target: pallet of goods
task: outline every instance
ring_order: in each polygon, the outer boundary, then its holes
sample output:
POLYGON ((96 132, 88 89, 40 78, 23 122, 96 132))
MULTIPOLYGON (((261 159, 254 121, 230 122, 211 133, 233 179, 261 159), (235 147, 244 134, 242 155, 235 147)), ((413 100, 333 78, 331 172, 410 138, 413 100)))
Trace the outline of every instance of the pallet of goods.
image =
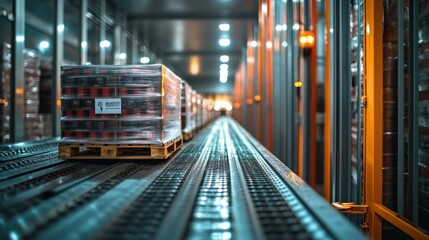
POLYGON ((108 66, 104 65, 68 66, 62 66, 61 86, 62 90, 61 105, 62 116, 61 121, 61 139, 59 145, 59 157, 69 159, 166 159, 182 146, 181 118, 181 79, 163 65, 156 64, 152 65, 140 65, 108 66))
POLYGON ((182 80, 181 91, 181 115, 182 131, 183 139, 186 141, 190 140, 193 136, 193 130, 195 127, 195 115, 192 110, 192 88, 187 82, 183 81, 182 80))

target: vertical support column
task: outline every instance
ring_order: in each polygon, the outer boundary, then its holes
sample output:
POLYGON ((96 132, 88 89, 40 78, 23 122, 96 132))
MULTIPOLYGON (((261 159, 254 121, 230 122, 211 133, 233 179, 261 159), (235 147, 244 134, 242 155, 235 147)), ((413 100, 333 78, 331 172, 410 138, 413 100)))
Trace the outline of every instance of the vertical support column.
POLYGON ((351 150, 351 91, 350 62, 350 2, 340 1, 339 4, 339 31, 337 37, 339 37, 338 73, 339 73, 338 83, 339 89, 338 95, 339 117, 338 150, 339 155, 337 160, 338 164, 338 179, 339 201, 345 202, 350 200, 351 176, 351 158, 350 154, 351 150))
POLYGON ((25 40, 25 0, 15 0, 13 4, 13 11, 14 17, 13 28, 13 36, 11 53, 12 67, 12 77, 10 80, 10 140, 12 142, 24 141, 24 113, 25 109, 24 88, 25 83, 24 68, 24 55, 23 55, 25 40))
POLYGON ((86 14, 88 10, 88 0, 81 0, 80 13, 80 33, 79 37, 80 43, 80 57, 79 55, 80 63, 81 65, 85 65, 87 63, 88 49, 88 33, 87 35, 88 27, 88 21, 86 15, 86 14))
POLYGON ((243 65, 243 77, 242 92, 243 94, 241 100, 242 117, 243 116, 242 120, 242 124, 247 130, 248 128, 248 122, 247 118, 248 114, 248 107, 246 103, 246 101, 248 97, 248 80, 249 82, 248 73, 247 50, 247 46, 242 48, 241 54, 242 58, 241 61, 243 65))
POLYGON ((363 83, 362 73, 361 62, 362 64, 361 56, 362 43, 363 31, 364 31, 362 15, 363 15, 363 0, 359 0, 358 3, 358 33, 357 38, 358 36, 357 60, 358 64, 357 67, 357 73, 358 73, 357 77, 358 81, 357 82, 357 86, 358 92, 356 102, 357 100, 357 120, 358 118, 357 127, 357 182, 358 180, 357 187, 357 191, 356 195, 357 197, 356 201, 358 204, 362 204, 362 198, 361 200, 362 192, 362 180, 363 182, 362 173, 362 120, 363 122, 362 115, 362 107, 361 103, 362 93, 362 81, 363 83))
POLYGON ((418 147, 419 141, 419 123, 418 118, 419 111, 418 107, 419 97, 419 69, 418 46, 418 35, 419 13, 418 3, 414 1, 410 1, 410 14, 409 12, 410 20, 410 47, 409 45, 411 55, 409 56, 410 62, 410 79, 413 79, 408 83, 410 84, 409 101, 409 154, 409 174, 408 189, 410 189, 410 193, 409 202, 411 206, 410 212, 411 214, 411 218, 414 223, 418 223, 418 195, 419 187, 418 183, 419 173, 419 169, 418 165, 419 159, 418 147))
POLYGON ((369 205, 370 232, 369 237, 372 239, 381 239, 381 233, 382 223, 381 218, 375 213, 374 209, 377 204, 381 204, 382 200, 382 149, 383 135, 383 123, 382 125, 383 113, 383 82, 379 80, 383 78, 383 70, 379 65, 383 60, 383 33, 379 30, 383 28, 382 15, 379 10, 384 8, 382 1, 374 0, 367 0, 365 3, 365 33, 364 66, 366 70, 366 74, 363 94, 367 96, 367 105, 364 113, 365 117, 364 122, 365 133, 364 140, 364 171, 365 177, 364 182, 365 186, 364 194, 365 204, 369 205))
POLYGON ((139 63, 138 46, 138 27, 136 23, 135 22, 133 26, 132 37, 132 47, 131 60, 131 64, 137 64, 139 63))
MULTIPOLYGON (((127 19, 126 17, 123 17, 121 23, 122 21, 122 26, 121 43, 121 49, 120 54, 122 53, 126 53, 127 51, 127 39, 129 34, 128 30, 127 19)), ((121 59, 120 58, 121 64, 126 64, 127 62, 128 57, 127 55, 125 59, 121 59)))
POLYGON ((52 111, 53 119, 53 132, 54 136, 60 136, 60 128, 61 106, 61 100, 60 102, 61 92, 60 84, 61 78, 61 67, 63 60, 64 34, 64 0, 55 0, 55 13, 54 36, 54 45, 53 68, 53 77, 52 94, 52 98, 54 102, 52 105, 53 107, 52 111))
MULTIPOLYGON (((310 169, 311 167, 310 162, 312 145, 311 136, 311 90, 312 92, 311 85, 311 54, 310 49, 303 49, 304 53, 303 60, 303 66, 302 105, 302 131, 303 135, 302 160, 302 174, 301 178, 306 182, 310 182, 310 169)), ((303 1, 304 9, 304 21, 303 26, 306 31, 310 30, 310 13, 310 0, 303 1)))
POLYGON ((258 139, 259 133, 259 120, 261 116, 259 112, 259 105, 260 103, 255 101, 254 96, 260 93, 260 88, 258 78, 259 80, 259 74, 260 68, 258 67, 259 65, 260 58, 259 49, 263 43, 259 41, 259 38, 258 38, 260 30, 258 28, 256 23, 254 27, 255 28, 254 33, 255 38, 258 42, 258 46, 254 48, 252 48, 254 56, 253 73, 253 90, 251 98, 253 102, 252 106, 253 114, 253 124, 252 129, 254 137, 260 141, 259 137, 258 139))
POLYGON ((118 10, 115 14, 115 23, 119 23, 120 24, 116 24, 114 28, 114 38, 113 42, 114 52, 114 64, 117 65, 121 63, 120 60, 119 56, 121 51, 121 20, 120 13, 118 10))
MULTIPOLYGON (((100 0, 100 42, 106 40, 106 0, 100 0)), ((100 63, 101 65, 105 64, 106 54, 106 48, 104 47, 100 47, 100 63)))
POLYGON ((330 55, 329 53, 331 59, 330 64, 330 92, 330 124, 330 147, 331 145, 330 154, 331 152, 330 161, 330 183, 331 189, 330 191, 331 195, 330 197, 331 201, 339 201, 338 196, 338 184, 337 180, 338 172, 337 160, 338 156, 337 147, 338 141, 337 137, 338 115, 337 99, 338 89, 338 71, 338 56, 337 52, 339 43, 337 36, 339 29, 336 23, 338 22, 338 3, 335 1, 330 1, 330 27, 329 31, 330 35, 330 55))
POLYGON ((325 0, 325 35, 326 41, 324 45, 325 47, 325 92, 324 90, 325 98, 325 105, 324 134, 324 196, 326 200, 331 201, 331 137, 331 100, 331 71, 331 41, 332 41, 331 37, 330 28, 331 28, 330 21, 330 7, 331 5, 330 0, 325 0))
POLYGON ((398 106, 397 104, 398 112, 397 118, 398 124, 398 162, 398 166, 397 171, 398 175, 397 190, 398 197, 397 198, 397 212, 399 216, 404 216, 404 136, 404 72, 404 7, 403 0, 397 0, 398 27, 398 80, 397 78, 398 86, 398 106))
POLYGON ((294 32, 294 5, 293 1, 287 1, 286 5, 287 29, 287 41, 288 45, 286 51, 286 66, 287 68, 286 85, 286 150, 287 157, 286 158, 286 164, 291 170, 296 172, 298 168, 297 159, 297 148, 298 146, 296 142, 297 137, 296 118, 296 93, 295 89, 294 84, 296 77, 296 67, 294 48, 296 48, 297 42, 295 38, 296 34, 294 32))

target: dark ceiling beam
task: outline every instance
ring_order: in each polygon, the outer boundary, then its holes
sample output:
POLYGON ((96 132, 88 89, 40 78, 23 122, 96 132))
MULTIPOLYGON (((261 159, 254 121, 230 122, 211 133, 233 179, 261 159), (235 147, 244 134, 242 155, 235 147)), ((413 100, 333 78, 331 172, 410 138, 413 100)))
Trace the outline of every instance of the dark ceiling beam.
POLYGON ((211 13, 202 13, 191 12, 187 13, 179 13, 157 14, 150 14, 128 15, 128 21, 137 21, 144 20, 148 21, 157 20, 257 20, 257 13, 241 13, 229 14, 215 13, 217 12, 211 13))
POLYGON ((203 56, 223 55, 233 55, 233 56, 237 55, 237 56, 241 55, 241 51, 239 50, 227 50, 223 51, 190 51, 170 52, 160 52, 160 56, 161 55, 164 57, 184 56, 196 55, 203 56))

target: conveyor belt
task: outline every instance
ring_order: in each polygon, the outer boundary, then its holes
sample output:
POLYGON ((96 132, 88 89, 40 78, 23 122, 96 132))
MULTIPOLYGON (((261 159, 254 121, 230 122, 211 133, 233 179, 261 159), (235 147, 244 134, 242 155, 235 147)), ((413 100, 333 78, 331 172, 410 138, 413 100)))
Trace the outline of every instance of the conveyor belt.
POLYGON ((226 239, 341 239, 345 236, 350 239, 365 238, 361 233, 293 173, 230 118, 225 117, 218 119, 188 143, 168 161, 69 161, 56 159, 55 140, 0 146, 7 160, 0 161, 0 239, 226 239))

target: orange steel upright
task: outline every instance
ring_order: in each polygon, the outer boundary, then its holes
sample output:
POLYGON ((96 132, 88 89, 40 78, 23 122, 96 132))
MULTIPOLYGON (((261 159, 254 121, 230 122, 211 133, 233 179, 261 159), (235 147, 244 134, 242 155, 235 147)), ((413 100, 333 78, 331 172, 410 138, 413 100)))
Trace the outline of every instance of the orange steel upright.
POLYGON ((273 14, 274 8, 273 0, 267 0, 267 6, 266 24, 265 34, 266 38, 265 53, 266 53, 265 60, 266 63, 264 68, 265 76, 266 82, 265 80, 266 88, 265 96, 267 103, 267 116, 266 114, 267 121, 266 121, 268 125, 263 127, 266 127, 267 131, 265 134, 265 145, 271 152, 273 149, 273 116, 273 33, 274 29, 273 14))
POLYGON ((254 116, 254 109, 253 100, 254 92, 253 87, 255 75, 254 70, 255 66, 255 62, 254 47, 251 46, 250 42, 254 40, 253 26, 254 25, 249 23, 248 28, 248 33, 247 56, 247 96, 246 103, 248 107, 248 113, 247 120, 248 128, 247 130, 256 136, 255 129, 254 131, 253 125, 255 120, 253 116, 254 116))
MULTIPOLYGON (((310 150, 310 185, 314 188, 316 187, 317 171, 316 172, 317 166, 316 156, 317 150, 317 48, 315 43, 311 51, 311 95, 310 128, 310 137, 311 141, 310 150)), ((312 31, 315 37, 315 41, 318 41, 317 37, 317 9, 316 0, 311 0, 311 23, 312 31)))
POLYGON ((331 138, 330 133, 331 132, 330 125, 331 118, 330 117, 331 112, 330 103, 331 102, 330 95, 331 97, 330 88, 330 27, 330 0, 325 0, 325 45, 325 62, 324 91, 325 98, 324 99, 325 103, 324 104, 325 113, 324 111, 324 175, 324 196, 326 200, 330 201, 330 193, 331 187, 330 182, 331 174, 330 169, 331 147, 330 143, 331 138))
POLYGON ((257 123, 257 127, 255 137, 263 144, 263 134, 262 117, 267 117, 263 115, 263 103, 266 97, 263 93, 263 65, 265 61, 264 51, 266 42, 264 32, 265 34, 265 15, 263 10, 267 10, 266 0, 259 0, 258 9, 259 13, 258 15, 259 25, 258 38, 259 42, 258 47, 258 54, 257 59, 254 60, 257 62, 257 74, 258 74, 257 78, 258 86, 257 91, 254 96, 256 107, 257 105, 257 115, 256 119, 257 123), (260 98, 259 102, 257 96, 261 97, 260 98))
POLYGON ((382 130, 383 108, 382 100, 383 92, 383 84, 382 79, 383 69, 382 48, 383 50, 382 16, 383 2, 378 0, 369 0, 365 2, 365 34, 364 61, 365 77, 363 91, 363 96, 367 96, 367 106, 363 109, 364 113, 364 140, 363 152, 364 172, 364 204, 369 205, 369 231, 371 239, 381 239, 382 219, 378 216, 374 210, 374 205, 382 203, 382 148, 383 134, 382 130))

